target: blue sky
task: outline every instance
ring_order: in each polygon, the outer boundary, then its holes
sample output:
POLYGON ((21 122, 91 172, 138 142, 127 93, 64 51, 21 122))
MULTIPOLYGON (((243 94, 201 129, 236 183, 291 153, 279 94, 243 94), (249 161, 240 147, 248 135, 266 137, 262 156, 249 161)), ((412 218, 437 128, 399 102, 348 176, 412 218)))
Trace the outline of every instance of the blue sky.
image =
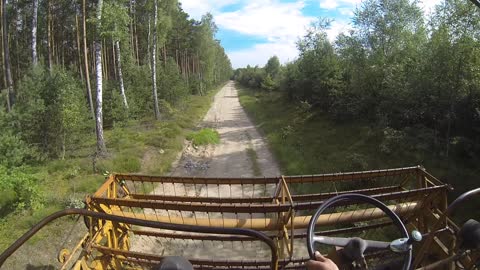
MULTIPOLYGON (((299 37, 303 36, 308 26, 319 18, 324 17, 334 20, 328 32, 329 37, 332 41, 340 32, 347 31, 351 26, 351 19, 357 6, 361 5, 361 0, 180 0, 184 10, 190 14, 193 18, 198 19, 207 12, 212 13, 219 30, 217 37, 221 42, 232 62, 234 68, 243 67, 249 64, 263 66, 271 56, 277 55, 283 63, 294 60, 298 55, 295 44, 299 37)), ((423 0, 421 6, 428 13, 439 0, 423 0)))

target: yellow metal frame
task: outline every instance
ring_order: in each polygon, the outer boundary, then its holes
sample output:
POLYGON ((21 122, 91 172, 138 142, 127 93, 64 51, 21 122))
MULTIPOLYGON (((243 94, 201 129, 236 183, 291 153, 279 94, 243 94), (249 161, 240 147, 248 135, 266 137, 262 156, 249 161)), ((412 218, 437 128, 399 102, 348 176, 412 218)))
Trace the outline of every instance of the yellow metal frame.
MULTIPOLYGON (((294 198, 289 188, 289 184, 306 182, 310 183, 342 181, 353 179, 367 179, 378 176, 401 175, 405 172, 416 174, 415 188, 420 191, 439 186, 445 185, 420 166, 400 169, 311 176, 282 176, 278 178, 270 178, 242 179, 235 178, 213 179, 176 178, 113 174, 107 177, 105 183, 91 196, 87 197, 86 204, 88 210, 126 217, 140 218, 134 211, 126 211, 125 207, 103 202, 96 198, 106 198, 116 200, 128 200, 131 194, 123 179, 156 183, 194 183, 225 184, 229 185, 247 183, 253 183, 257 181, 276 185, 272 203, 279 206, 289 206, 288 211, 277 212, 277 218, 254 218, 238 220, 234 218, 226 219, 177 217, 143 214, 142 219, 169 223, 231 228, 246 228, 262 231, 276 232, 275 238, 280 259, 292 259, 294 252, 294 242, 296 230, 307 228, 311 216, 300 216, 296 215, 294 198)), ((69 264, 74 253, 82 246, 81 256, 72 269, 79 270, 92 270, 121 269, 124 257, 104 254, 94 246, 101 246, 111 250, 130 251, 130 242, 129 233, 132 229, 130 225, 104 220, 95 220, 91 218, 87 218, 90 225, 88 234, 64 262, 63 269, 69 264)), ((409 220, 409 228, 416 228, 423 232, 434 232, 440 228, 448 227, 458 231, 454 223, 443 215, 447 207, 447 197, 448 187, 427 193, 418 193, 417 197, 410 201, 388 206, 396 213, 409 220), (430 224, 436 224, 433 228, 430 224)), ((427 254, 443 258, 454 255, 456 238, 450 231, 431 238, 429 244, 415 251, 416 255, 415 265, 420 266, 428 262, 424 260, 427 254)), ((318 219, 318 225, 328 225, 339 222, 356 222, 385 217, 380 209, 364 209, 360 211, 350 211, 322 216, 318 219)), ((407 192, 406 186, 412 179, 407 175, 400 185, 407 192)), ((465 265, 472 264, 472 257, 463 258, 465 265)))

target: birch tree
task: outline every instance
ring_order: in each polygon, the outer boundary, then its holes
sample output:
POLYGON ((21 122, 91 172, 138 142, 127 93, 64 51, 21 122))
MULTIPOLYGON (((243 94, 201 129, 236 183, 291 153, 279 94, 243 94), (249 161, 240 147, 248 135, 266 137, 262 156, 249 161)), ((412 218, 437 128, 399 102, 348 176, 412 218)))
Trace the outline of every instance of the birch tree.
POLYGON ((95 45, 95 54, 96 76, 96 113, 95 117, 96 125, 97 147, 97 155, 101 156, 105 155, 107 151, 104 138, 103 125, 103 113, 102 108, 103 96, 103 88, 102 65, 102 41, 101 37, 102 25, 101 27, 102 14, 103 0, 98 0, 97 6, 96 17, 96 29, 94 47, 95 45))
POLYGON ((3 27, 2 26, 3 35, 5 38, 3 46, 4 54, 5 75, 7 83, 7 111, 10 112, 12 108, 13 104, 13 100, 14 92, 13 82, 11 70, 11 66, 10 57, 8 37, 8 24, 7 15, 8 17, 6 6, 7 5, 6 0, 2 0, 3 2, 2 8, 3 10, 3 19, 2 23, 3 27))
POLYGON ((38 14, 38 10, 39 0, 33 0, 33 5, 32 24, 32 62, 35 67, 38 63, 37 48, 37 34, 38 14))
POLYGON ((157 0, 154 0, 154 12, 153 33, 151 51, 152 49, 151 56, 151 61, 152 65, 151 69, 152 73, 152 88, 153 94, 154 108, 155 118, 156 120, 160 120, 160 114, 158 101, 157 86, 156 58, 157 44, 157 33, 158 11, 158 5, 157 0))
POLYGON ((122 65, 121 44, 121 40, 126 41, 128 38, 128 33, 129 25, 131 25, 131 20, 129 16, 127 7, 123 5, 117 1, 111 2, 105 2, 103 10, 103 27, 102 25, 103 33, 102 31, 104 37, 108 37, 112 39, 112 41, 115 53, 114 62, 119 84, 120 92, 124 106, 127 110, 129 108, 127 98, 125 91, 125 85, 123 75, 122 65))
POLYGON ((87 36, 86 21, 86 0, 82 0, 82 16, 83 48, 84 63, 85 73, 85 79, 86 87, 87 99, 90 110, 92 117, 92 119, 95 119, 95 112, 92 97, 91 87, 90 80, 89 64, 88 57, 87 36))

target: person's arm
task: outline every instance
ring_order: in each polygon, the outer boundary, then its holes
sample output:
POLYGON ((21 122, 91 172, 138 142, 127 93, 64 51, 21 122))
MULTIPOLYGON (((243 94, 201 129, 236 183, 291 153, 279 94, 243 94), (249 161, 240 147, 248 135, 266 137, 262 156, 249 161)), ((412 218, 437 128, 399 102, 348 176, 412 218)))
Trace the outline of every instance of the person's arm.
POLYGON ((316 253, 315 251, 315 259, 317 260, 311 260, 306 263, 307 269, 310 270, 339 270, 339 269, 335 263, 331 260, 323 256, 317 251, 316 253))

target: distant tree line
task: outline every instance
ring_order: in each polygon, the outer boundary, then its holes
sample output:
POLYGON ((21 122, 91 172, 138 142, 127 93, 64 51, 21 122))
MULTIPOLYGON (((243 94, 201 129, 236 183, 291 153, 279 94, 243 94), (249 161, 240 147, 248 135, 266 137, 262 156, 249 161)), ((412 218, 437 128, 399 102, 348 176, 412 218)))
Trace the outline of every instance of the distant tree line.
POLYGON ((418 145, 428 151, 434 151, 447 158, 454 151, 457 157, 471 158, 480 153, 480 9, 470 2, 463 0, 446 0, 436 7, 435 11, 427 17, 418 5, 418 1, 404 0, 365 0, 355 13, 352 30, 339 35, 333 43, 328 40, 326 32, 330 21, 320 19, 297 44, 299 55, 298 59, 272 72, 271 66, 277 66, 278 59, 272 58, 264 68, 250 67, 235 70, 235 79, 246 86, 284 92, 291 102, 309 102, 311 108, 328 114, 337 121, 365 121, 382 128, 396 139, 415 138, 421 141, 418 145))

